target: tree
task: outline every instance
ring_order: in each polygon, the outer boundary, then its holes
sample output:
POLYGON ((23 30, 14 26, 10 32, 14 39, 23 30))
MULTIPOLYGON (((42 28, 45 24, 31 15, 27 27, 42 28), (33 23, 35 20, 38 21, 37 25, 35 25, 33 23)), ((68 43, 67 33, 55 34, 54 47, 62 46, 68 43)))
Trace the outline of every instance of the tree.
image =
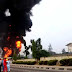
POLYGON ((32 47, 31 45, 32 55, 33 57, 39 60, 41 56, 40 55, 40 51, 42 50, 41 39, 39 37, 39 39, 35 41, 36 40, 31 40, 32 47))
POLYGON ((66 53, 65 49, 62 49, 62 54, 65 54, 66 53))
POLYGON ((26 45, 26 41, 24 40, 25 51, 22 52, 27 56, 25 57, 26 59, 29 54, 30 54, 29 49, 31 48, 29 44, 29 46, 26 45))
POLYGON ((22 53, 25 53, 27 59, 27 56, 31 53, 28 51, 30 47, 25 46, 25 51, 22 53))
POLYGON ((53 49, 51 44, 49 44, 48 49, 48 53, 49 51, 50 55, 55 55, 56 53, 51 50, 53 49))
POLYGON ((17 59, 17 54, 15 54, 17 53, 13 54, 13 60, 16 61, 17 59))
POLYGON ((52 52, 52 47, 50 43, 48 47, 48 52, 52 52))
POLYGON ((40 53, 40 57, 46 57, 50 56, 50 53, 45 50, 41 50, 40 53))

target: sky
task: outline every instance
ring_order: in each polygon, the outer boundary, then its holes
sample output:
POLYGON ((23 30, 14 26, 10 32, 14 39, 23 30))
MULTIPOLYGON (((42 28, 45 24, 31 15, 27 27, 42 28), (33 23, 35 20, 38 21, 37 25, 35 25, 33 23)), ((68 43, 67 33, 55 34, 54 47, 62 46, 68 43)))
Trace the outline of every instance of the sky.
MULTIPOLYGON (((39 4, 34 7, 33 8, 32 10, 33 16, 31 16, 32 21, 33 23, 33 25, 31 29, 32 30, 31 32, 27 32, 26 35, 27 36, 23 38, 26 40, 28 46, 30 44, 30 40, 33 39, 38 40, 36 39, 41 38, 41 44, 43 45, 43 49, 48 50, 48 48, 49 42, 52 46, 54 52, 55 51, 57 53, 61 53, 61 52, 64 47, 67 52, 67 49, 66 44, 71 43, 72 43, 72 0, 42 0, 39 4)), ((22 51, 23 49, 25 47, 22 47, 22 51)))

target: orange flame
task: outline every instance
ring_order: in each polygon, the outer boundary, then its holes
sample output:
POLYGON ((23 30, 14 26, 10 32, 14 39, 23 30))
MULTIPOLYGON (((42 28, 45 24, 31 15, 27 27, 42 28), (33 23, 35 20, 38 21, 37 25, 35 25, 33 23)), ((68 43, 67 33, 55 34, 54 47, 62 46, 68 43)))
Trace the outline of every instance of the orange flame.
POLYGON ((8 49, 8 47, 4 47, 3 51, 4 49, 5 53, 8 49))
POLYGON ((20 52, 21 50, 21 41, 16 41, 16 46, 19 50, 20 52))
POLYGON ((10 57, 8 56, 12 54, 12 50, 7 48, 8 47, 4 47, 4 50, 6 53, 4 57, 5 58, 10 57))

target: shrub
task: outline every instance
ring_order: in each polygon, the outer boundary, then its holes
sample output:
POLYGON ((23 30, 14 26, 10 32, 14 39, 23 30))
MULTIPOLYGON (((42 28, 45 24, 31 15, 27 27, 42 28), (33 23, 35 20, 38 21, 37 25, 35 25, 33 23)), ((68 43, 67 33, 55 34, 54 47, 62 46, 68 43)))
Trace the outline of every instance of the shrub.
POLYGON ((25 55, 24 59, 28 59, 27 55, 26 57, 25 55))
POLYGON ((62 59, 61 61, 60 59, 60 64, 63 66, 68 65, 69 59, 62 59))
POLYGON ((48 61, 44 61, 43 63, 44 65, 48 65, 48 61))
POLYGON ((36 61, 14 61, 11 63, 16 64, 23 64, 32 65, 36 64, 36 61))
POLYGON ((36 61, 34 61, 30 64, 32 65, 36 64, 36 61))
POLYGON ((58 60, 50 60, 49 62, 48 60, 48 65, 56 65, 56 64, 58 60))
POLYGON ((70 58, 68 64, 68 66, 72 66, 72 58, 70 58))
POLYGON ((60 64, 63 66, 72 66, 72 58, 68 59, 64 59, 60 60, 60 64))
POLYGON ((48 61, 39 61, 39 65, 48 65, 48 61))
POLYGON ((56 65, 56 64, 58 60, 52 60, 48 61, 39 61, 39 65, 56 65))
POLYGON ((43 61, 39 61, 39 65, 43 65, 43 61))
POLYGON ((16 61, 16 64, 23 64, 23 61, 16 61))
POLYGON ((16 61, 17 59, 17 54, 14 54, 13 56, 13 60, 16 61))
POLYGON ((17 62, 14 61, 11 63, 15 64, 17 62))

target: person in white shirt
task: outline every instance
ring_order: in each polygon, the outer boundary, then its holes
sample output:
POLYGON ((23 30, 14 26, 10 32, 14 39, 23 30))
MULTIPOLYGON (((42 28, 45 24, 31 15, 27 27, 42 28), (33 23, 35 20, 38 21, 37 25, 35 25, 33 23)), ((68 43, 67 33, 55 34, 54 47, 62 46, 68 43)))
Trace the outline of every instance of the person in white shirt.
POLYGON ((10 63, 9 59, 5 62, 7 62, 7 71, 10 72, 10 63))

